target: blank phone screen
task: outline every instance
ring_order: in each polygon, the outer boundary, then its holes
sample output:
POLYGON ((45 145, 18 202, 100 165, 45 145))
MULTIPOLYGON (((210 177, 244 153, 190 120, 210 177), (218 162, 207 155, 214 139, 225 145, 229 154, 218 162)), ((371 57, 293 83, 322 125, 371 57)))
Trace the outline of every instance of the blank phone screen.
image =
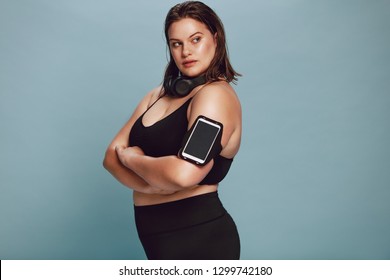
POLYGON ((206 123, 202 121, 198 121, 188 142, 183 152, 184 152, 200 159, 205 160, 208 154, 208 153, 212 146, 219 131, 219 128, 213 125, 206 123))

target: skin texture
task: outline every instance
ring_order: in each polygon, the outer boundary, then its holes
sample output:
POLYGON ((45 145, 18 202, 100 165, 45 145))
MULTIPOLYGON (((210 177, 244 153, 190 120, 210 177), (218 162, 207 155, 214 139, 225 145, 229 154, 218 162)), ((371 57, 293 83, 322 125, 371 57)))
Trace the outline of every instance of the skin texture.
MULTIPOLYGON (((107 149, 103 165, 116 179, 124 185, 134 190, 133 200, 135 205, 150 205, 173 201, 210 192, 217 190, 218 185, 196 185, 206 176, 213 166, 213 160, 204 166, 200 167, 181 159, 175 155, 156 158, 144 155, 143 151, 138 147, 128 147, 128 139, 129 133, 134 123, 159 97, 162 87, 157 87, 148 93, 140 102, 130 118, 114 138, 107 149)), ((146 126, 150 126, 172 113, 185 103, 188 99, 192 98, 187 113, 187 117, 190 127, 198 116, 202 115, 221 122, 224 126, 221 143, 223 148, 221 155, 227 158, 233 158, 239 149, 241 136, 241 106, 236 94, 232 87, 226 81, 222 80, 197 87, 187 96, 182 98, 173 98, 167 95, 161 98, 146 112, 141 121, 146 126)), ((194 77, 203 74, 208 68, 215 54, 217 34, 212 34, 204 24, 191 18, 184 18, 172 24, 169 29, 169 45, 172 56, 177 66, 183 75, 194 77)))

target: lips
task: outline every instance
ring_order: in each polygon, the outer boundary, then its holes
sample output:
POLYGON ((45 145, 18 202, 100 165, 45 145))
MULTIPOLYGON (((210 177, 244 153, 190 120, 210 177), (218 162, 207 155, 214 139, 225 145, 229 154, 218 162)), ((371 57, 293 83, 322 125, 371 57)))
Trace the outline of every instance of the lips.
POLYGON ((182 63, 184 67, 188 68, 193 66, 195 65, 197 61, 195 60, 187 60, 182 63))

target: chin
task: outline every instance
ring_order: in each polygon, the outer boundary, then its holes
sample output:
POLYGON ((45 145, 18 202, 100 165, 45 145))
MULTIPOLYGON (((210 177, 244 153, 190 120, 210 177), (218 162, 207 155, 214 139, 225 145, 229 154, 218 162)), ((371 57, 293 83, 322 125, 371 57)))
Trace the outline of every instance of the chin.
POLYGON ((193 69, 194 70, 190 69, 186 69, 180 72, 185 76, 190 77, 197 77, 203 74, 204 72, 205 74, 205 71, 201 71, 193 69))
POLYGON ((196 77, 201 75, 205 73, 207 69, 203 69, 195 66, 196 67, 186 68, 179 69, 182 74, 183 75, 189 77, 196 77))

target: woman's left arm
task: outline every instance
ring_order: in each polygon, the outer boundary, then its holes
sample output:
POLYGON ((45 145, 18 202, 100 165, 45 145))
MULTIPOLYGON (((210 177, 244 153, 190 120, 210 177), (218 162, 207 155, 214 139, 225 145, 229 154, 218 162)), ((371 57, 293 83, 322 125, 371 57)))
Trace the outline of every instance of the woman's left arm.
MULTIPOLYGON (((197 186, 209 172, 213 165, 213 160, 204 166, 198 166, 182 159, 177 156, 153 157, 144 155, 141 149, 137 147, 117 147, 116 150, 119 158, 123 165, 130 169, 144 179, 150 185, 169 191, 178 191, 197 186)), ((241 110, 233 90, 226 92, 226 86, 222 87, 214 84, 210 84, 199 91, 193 99, 189 108, 188 114, 189 128, 199 115, 203 115, 214 120, 221 122, 224 127, 221 143, 222 147, 226 147, 231 137, 241 122, 241 110)))

